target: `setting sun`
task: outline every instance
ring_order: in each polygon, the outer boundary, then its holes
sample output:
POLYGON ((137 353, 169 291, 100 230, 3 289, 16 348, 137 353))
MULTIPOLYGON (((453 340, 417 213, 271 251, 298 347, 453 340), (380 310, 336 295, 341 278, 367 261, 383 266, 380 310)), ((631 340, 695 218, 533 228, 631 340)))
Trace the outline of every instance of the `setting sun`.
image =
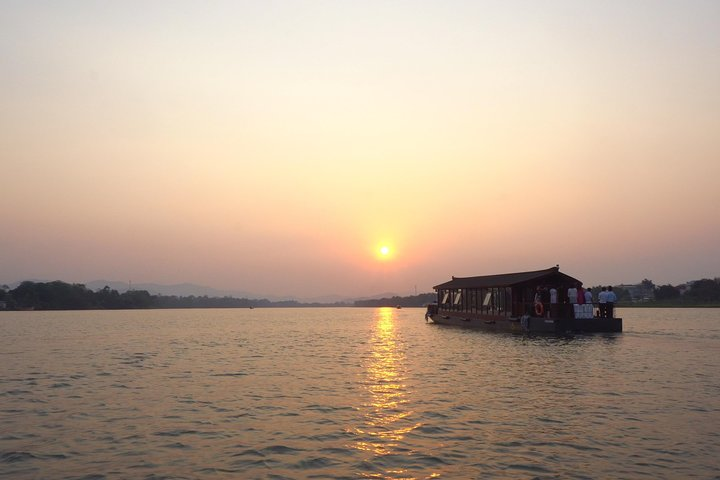
POLYGON ((394 255, 394 251, 392 247, 387 243, 378 243, 375 249, 376 258, 382 261, 387 261, 391 259, 394 255))

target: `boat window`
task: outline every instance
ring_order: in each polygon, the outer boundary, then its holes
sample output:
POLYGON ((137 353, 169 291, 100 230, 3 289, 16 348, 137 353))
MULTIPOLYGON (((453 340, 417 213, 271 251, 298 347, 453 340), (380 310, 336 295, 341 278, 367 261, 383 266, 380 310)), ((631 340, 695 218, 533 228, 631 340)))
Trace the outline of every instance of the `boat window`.
POLYGON ((483 303, 483 307, 487 307, 491 305, 492 293, 491 291, 488 291, 485 296, 483 303))
POLYGON ((460 291, 458 292, 457 292, 455 296, 454 303, 455 305, 459 305, 461 300, 462 294, 462 292, 460 291))
POLYGON ((449 297, 449 292, 445 292, 441 303, 444 304, 448 303, 449 297))

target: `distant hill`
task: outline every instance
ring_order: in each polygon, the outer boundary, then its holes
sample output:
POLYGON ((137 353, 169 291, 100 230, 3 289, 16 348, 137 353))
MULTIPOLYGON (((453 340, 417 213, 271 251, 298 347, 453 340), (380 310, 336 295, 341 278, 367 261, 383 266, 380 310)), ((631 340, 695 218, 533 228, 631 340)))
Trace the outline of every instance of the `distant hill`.
MULTIPOLYGON (((197 296, 220 297, 248 298, 250 299, 259 298, 263 298, 274 301, 279 300, 287 300, 287 297, 282 297, 263 295, 237 290, 224 290, 190 283, 170 284, 170 285, 151 283, 135 283, 107 280, 94 280, 86 283, 78 282, 84 285, 90 290, 95 291, 100 290, 107 286, 107 287, 120 293, 124 293, 130 290, 144 290, 153 295, 176 296, 197 296)), ((17 281, 7 284, 13 290, 23 282, 17 281)), ((55 280, 39 279, 28 279, 23 281, 42 282, 49 282, 55 280)))
POLYGON ((101 280, 97 280, 86 283, 86 287, 94 291, 101 289, 107 286, 121 293, 128 291, 131 287, 134 290, 145 290, 154 295, 185 296, 230 297, 243 298, 258 298, 258 295, 248 292, 224 290, 188 283, 184 283, 167 285, 152 283, 135 283, 101 280))
MULTIPOLYGON (((287 296, 270 295, 237 290, 226 290, 189 283, 170 284, 144 283, 134 283, 101 279, 84 283, 85 287, 92 291, 100 290, 107 286, 112 290, 115 290, 122 294, 130 290, 143 290, 148 292, 152 295, 187 297, 192 296, 218 298, 226 297, 256 299, 266 299, 273 302, 284 301, 297 301, 303 303, 333 304, 346 303, 351 305, 355 303, 383 299, 396 298, 399 294, 392 292, 386 292, 368 296, 356 297, 337 295, 326 295, 302 298, 287 296)), ((7 285, 13 290, 23 282, 18 281, 7 285)), ((48 282, 53 280, 32 279, 28 281, 39 282, 48 282)))
MULTIPOLYGON (((151 283, 132 283, 132 290, 145 290, 154 295, 197 296, 245 298, 253 299, 262 298, 274 301, 294 300, 303 303, 321 303, 325 304, 344 303, 352 304, 357 301, 396 297, 396 293, 388 292, 362 297, 353 297, 337 295, 330 295, 296 298, 298 297, 270 295, 234 290, 225 290, 188 283, 166 285, 151 283)), ((130 287, 130 283, 104 280, 97 280, 85 284, 88 289, 95 291, 107 286, 121 293, 128 291, 130 287)))

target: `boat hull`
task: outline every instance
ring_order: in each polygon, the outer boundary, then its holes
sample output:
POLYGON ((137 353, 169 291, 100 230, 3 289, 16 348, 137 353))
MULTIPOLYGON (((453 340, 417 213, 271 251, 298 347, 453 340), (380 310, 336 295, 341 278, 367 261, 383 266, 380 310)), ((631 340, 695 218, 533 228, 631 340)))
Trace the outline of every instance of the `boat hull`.
POLYGON ((551 318, 524 316, 520 317, 488 317, 480 316, 471 317, 459 316, 441 312, 439 313, 428 314, 427 318, 436 324, 456 326, 498 332, 521 333, 540 333, 555 334, 578 333, 617 333, 622 332, 622 318, 588 318, 584 319, 566 318, 551 318))

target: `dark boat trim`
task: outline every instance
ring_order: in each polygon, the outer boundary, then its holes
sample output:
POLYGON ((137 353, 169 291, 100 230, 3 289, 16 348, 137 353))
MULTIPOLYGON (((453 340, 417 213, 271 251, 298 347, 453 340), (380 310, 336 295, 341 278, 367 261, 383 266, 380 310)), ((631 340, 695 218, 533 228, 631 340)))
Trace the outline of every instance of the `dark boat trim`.
POLYGON ((533 316, 495 318, 485 317, 472 318, 463 316, 448 315, 446 311, 433 314, 428 314, 426 318, 436 324, 478 329, 487 331, 517 333, 547 333, 556 334, 579 333, 621 333, 623 328, 622 318, 600 318, 596 317, 588 319, 532 317, 533 316))

